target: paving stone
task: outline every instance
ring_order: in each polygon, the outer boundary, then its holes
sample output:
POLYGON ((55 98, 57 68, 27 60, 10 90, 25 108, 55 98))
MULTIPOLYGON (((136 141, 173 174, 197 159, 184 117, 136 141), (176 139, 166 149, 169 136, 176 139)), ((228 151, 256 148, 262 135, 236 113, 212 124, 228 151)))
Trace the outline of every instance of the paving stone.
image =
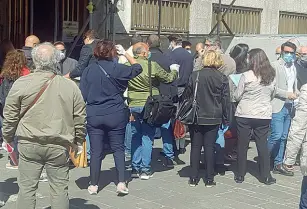
MULTIPOLYGON (((256 153, 256 149, 254 143, 250 144, 251 148, 248 153, 248 169, 250 173, 247 173, 246 178, 244 183, 240 184, 235 183, 233 179, 234 175, 232 171, 227 171, 225 176, 216 176, 217 187, 207 189, 201 179, 198 186, 194 188, 189 187, 188 183, 189 175, 189 146, 186 154, 179 157, 188 164, 178 166, 170 170, 162 166, 162 163, 157 161, 162 145, 161 140, 156 140, 155 145, 153 161, 153 170, 156 171, 153 178, 147 181, 143 181, 136 179, 130 181, 128 186, 130 191, 130 195, 123 197, 118 197, 116 193, 116 187, 114 183, 116 176, 116 172, 112 155, 108 155, 103 161, 100 182, 101 191, 95 197, 88 194, 87 190, 89 179, 89 168, 81 169, 74 169, 70 170, 70 182, 69 187, 70 205, 70 209, 113 209, 117 208, 134 209, 211 209, 297 209, 299 201, 302 176, 299 170, 299 167, 295 167, 295 177, 287 177, 279 175, 273 175, 277 180, 277 184, 269 186, 261 184, 255 176, 257 173, 257 165, 254 160, 256 153)), ((7 161, 6 154, 4 154, 0 161, 0 201, 7 201, 6 205, 0 209, 15 209, 18 187, 17 181, 18 171, 5 169, 5 165, 7 161)), ((48 183, 40 183, 37 196, 37 209, 50 209, 49 191, 49 187, 48 183)), ((199 176, 203 177, 206 173, 202 169, 199 176)), ((235 170, 235 165, 230 167, 235 170)), ((130 174, 127 170, 126 177, 130 174)))

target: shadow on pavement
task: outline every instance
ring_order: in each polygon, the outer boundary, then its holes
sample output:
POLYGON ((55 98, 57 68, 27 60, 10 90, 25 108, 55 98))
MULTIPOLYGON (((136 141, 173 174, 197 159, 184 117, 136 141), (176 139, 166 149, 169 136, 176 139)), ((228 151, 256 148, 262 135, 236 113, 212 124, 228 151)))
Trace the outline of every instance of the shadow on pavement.
MULTIPOLYGON (((114 167, 109 170, 104 170, 100 172, 99 187, 99 191, 100 191, 111 183, 114 182, 116 185, 117 183, 117 175, 116 170, 114 167)), ((81 177, 75 181, 76 185, 82 190, 83 190, 87 189, 89 185, 90 179, 89 177, 81 177)))
MULTIPOLYGON (((70 199, 70 208, 73 209, 79 208, 82 209, 99 209, 101 208, 97 206, 92 204, 86 204, 87 202, 88 201, 80 198, 72 198, 74 199, 70 199)), ((51 207, 46 207, 48 208, 44 208, 47 209, 51 209, 51 207)))
POLYGON ((0 202, 4 201, 2 202, 6 203, 10 196, 18 193, 19 189, 17 182, 17 178, 10 178, 4 181, 5 182, 0 182, 0 202))

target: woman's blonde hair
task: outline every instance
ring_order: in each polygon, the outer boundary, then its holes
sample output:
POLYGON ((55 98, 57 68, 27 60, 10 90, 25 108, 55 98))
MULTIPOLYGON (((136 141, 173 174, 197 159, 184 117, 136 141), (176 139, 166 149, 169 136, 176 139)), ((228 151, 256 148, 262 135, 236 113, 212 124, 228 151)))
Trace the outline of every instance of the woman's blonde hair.
POLYGON ((224 66, 224 63, 221 56, 221 53, 213 50, 210 50, 206 52, 203 57, 203 64, 205 67, 209 67, 220 68, 223 64, 224 66))

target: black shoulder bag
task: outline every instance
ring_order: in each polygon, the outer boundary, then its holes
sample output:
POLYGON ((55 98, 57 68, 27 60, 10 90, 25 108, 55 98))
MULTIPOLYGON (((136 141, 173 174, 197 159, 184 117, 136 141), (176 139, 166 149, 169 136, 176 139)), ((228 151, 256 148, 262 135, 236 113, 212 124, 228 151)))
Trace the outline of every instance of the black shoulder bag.
POLYGON ((176 112, 176 108, 170 96, 161 95, 152 95, 152 68, 151 61, 149 58, 148 63, 149 85, 149 92, 150 94, 147 100, 143 110, 143 120, 147 122, 148 124, 152 126, 159 127, 166 123, 172 118, 175 116, 176 112))
POLYGON ((194 92, 193 97, 189 97, 185 99, 184 99, 182 103, 180 103, 179 108, 177 115, 177 119, 183 123, 184 124, 191 125, 189 124, 194 124, 196 123, 197 109, 197 103, 196 98, 199 81, 199 73, 198 71, 195 83, 195 88, 194 92))

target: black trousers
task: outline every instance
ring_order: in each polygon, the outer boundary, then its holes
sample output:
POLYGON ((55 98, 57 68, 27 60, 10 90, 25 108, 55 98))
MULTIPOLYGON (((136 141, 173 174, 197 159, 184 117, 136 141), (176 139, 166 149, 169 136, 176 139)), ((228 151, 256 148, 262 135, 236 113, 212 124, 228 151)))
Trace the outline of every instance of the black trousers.
POLYGON ((128 117, 126 109, 112 114, 101 116, 95 116, 87 118, 87 130, 89 135, 91 154, 90 173, 91 185, 98 185, 100 177, 102 161, 105 153, 104 144, 105 141, 108 137, 110 144, 110 146, 113 152, 113 155, 117 172, 118 182, 125 182, 125 165, 124 142, 126 126, 128 122, 128 117))
POLYGON ((270 163, 269 154, 267 146, 267 139, 269 131, 270 123, 271 120, 263 119, 256 119, 236 117, 237 122, 238 142, 237 152, 238 156, 237 162, 238 170, 238 176, 245 176, 246 172, 247 158, 247 153, 249 146, 251 131, 253 130, 254 135, 258 153, 258 161, 259 165, 260 175, 263 178, 269 177, 270 173, 270 163))
POLYGON ((199 171, 199 167, 201 156, 201 151, 203 146, 204 146, 205 154, 206 172, 206 176, 207 180, 214 180, 214 148, 217 135, 219 127, 219 125, 193 125, 189 126, 190 130, 191 140, 191 153, 190 158, 191 174, 190 178, 198 178, 199 171))

